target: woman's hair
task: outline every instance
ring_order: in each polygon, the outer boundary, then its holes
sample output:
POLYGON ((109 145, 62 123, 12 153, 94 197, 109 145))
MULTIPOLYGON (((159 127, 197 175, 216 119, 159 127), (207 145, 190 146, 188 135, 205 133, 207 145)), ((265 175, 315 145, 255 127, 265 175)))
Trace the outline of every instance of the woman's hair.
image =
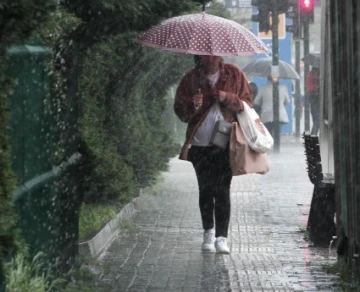
MULTIPOLYGON (((201 55, 194 55, 194 59, 195 67, 200 67, 202 63, 201 62, 201 55)), ((221 58, 221 62, 224 62, 224 58, 222 56, 221 58)))

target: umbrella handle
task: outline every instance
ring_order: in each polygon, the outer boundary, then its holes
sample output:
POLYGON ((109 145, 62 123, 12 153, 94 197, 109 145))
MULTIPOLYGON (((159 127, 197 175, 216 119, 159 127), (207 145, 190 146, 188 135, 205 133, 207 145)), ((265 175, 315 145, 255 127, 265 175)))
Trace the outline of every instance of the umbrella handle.
MULTIPOLYGON (((201 94, 201 88, 198 88, 198 94, 201 94)), ((195 104, 195 109, 198 110, 199 106, 196 106, 195 104)))

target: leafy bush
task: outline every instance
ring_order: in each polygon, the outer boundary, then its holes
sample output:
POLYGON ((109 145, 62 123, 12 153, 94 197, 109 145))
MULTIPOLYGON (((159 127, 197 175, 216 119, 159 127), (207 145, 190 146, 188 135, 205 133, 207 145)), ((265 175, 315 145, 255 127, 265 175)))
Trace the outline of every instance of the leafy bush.
POLYGON ((48 292, 52 291, 61 284, 65 282, 63 279, 54 277, 50 268, 46 268, 42 260, 42 254, 38 253, 30 263, 23 254, 17 254, 10 262, 5 265, 6 285, 6 292, 20 292, 24 291, 39 292, 48 292))
POLYGON ((127 33, 131 31, 139 31, 144 30, 158 23, 163 19, 183 13, 186 11, 192 11, 198 7, 193 0, 143 0, 131 1, 109 0, 61 0, 60 3, 67 11, 75 16, 82 21, 82 25, 76 27, 69 36, 70 39, 80 45, 81 49, 90 47, 94 44, 113 36, 123 33, 127 33))
POLYGON ((2 270, 3 259, 16 249, 18 248, 17 234, 15 230, 16 222, 16 218, 13 206, 13 192, 15 188, 16 179, 11 167, 11 148, 7 132, 8 130, 7 125, 9 117, 8 104, 8 95, 10 88, 10 81, 3 76, 4 70, 1 66, 4 65, 0 60, 0 83, 1 87, 0 96, 0 286, 2 281, 2 270))
POLYGON ((83 241, 89 239, 93 236, 107 223, 116 217, 118 209, 115 209, 113 205, 99 205, 101 204, 93 205, 83 204, 80 211, 79 222, 79 241, 83 241))
POLYGON ((22 43, 49 18, 49 13, 54 10, 56 1, 54 0, 17 0, 7 1, 2 0, 0 3, 0 13, 1 17, 0 24, 0 46, 5 47, 16 44, 20 44, 22 43))
POLYGON ((124 34, 93 47, 85 62, 84 71, 88 73, 83 76, 80 82, 81 110, 80 129, 82 136, 92 158, 89 176, 85 180, 88 187, 87 192, 87 198, 92 200, 101 193, 102 198, 113 199, 126 196, 134 187, 143 187, 151 183, 160 171, 166 170, 169 158, 175 155, 179 149, 173 141, 171 132, 167 128, 163 120, 163 113, 166 108, 167 101, 166 96, 168 88, 180 79, 181 75, 192 66, 192 57, 165 53, 145 48, 133 43, 134 34, 124 34))
MULTIPOLYGON (((129 32, 112 37, 94 46, 88 48, 82 71, 87 73, 82 75, 79 84, 81 114, 80 119, 80 131, 84 144, 85 153, 88 159, 87 172, 84 179, 85 200, 92 202, 102 200, 115 199, 128 200, 135 187, 145 187, 152 183, 160 171, 165 171, 170 157, 175 156, 179 151, 178 138, 174 141, 174 129, 169 129, 164 121, 164 112, 169 113, 169 104, 168 91, 170 87, 176 85, 183 74, 193 66, 193 57, 189 55, 173 54, 143 47, 132 42, 138 33, 129 32)), ((229 16, 224 6, 214 3, 209 9, 209 13, 229 16)), ((183 131, 185 127, 178 127, 183 131)))

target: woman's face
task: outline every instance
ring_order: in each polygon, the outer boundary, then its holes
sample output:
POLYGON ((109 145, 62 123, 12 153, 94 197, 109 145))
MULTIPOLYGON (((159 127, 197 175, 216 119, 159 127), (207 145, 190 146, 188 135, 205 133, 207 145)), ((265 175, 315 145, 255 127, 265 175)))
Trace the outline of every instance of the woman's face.
POLYGON ((201 58, 202 65, 205 71, 206 72, 212 74, 217 72, 221 58, 220 56, 216 56, 202 55, 201 58))

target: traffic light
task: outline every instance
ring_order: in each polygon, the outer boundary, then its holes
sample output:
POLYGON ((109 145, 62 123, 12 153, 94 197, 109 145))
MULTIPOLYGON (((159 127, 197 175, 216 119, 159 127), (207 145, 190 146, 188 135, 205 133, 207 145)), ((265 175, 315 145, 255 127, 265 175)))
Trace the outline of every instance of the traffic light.
POLYGON ((292 24, 286 26, 286 31, 292 33, 293 35, 293 39, 300 39, 301 37, 301 24, 299 8, 299 0, 289 0, 288 3, 288 9, 289 9, 286 13, 286 18, 288 18, 292 20, 292 24))
POLYGON ((270 4, 268 0, 251 0, 251 5, 257 7, 258 9, 258 14, 256 15, 252 15, 251 21, 255 22, 259 22, 259 32, 263 32, 267 33, 271 28, 270 21, 270 13, 271 9, 270 4))
POLYGON ((304 23, 313 23, 314 21, 314 12, 315 0, 298 0, 299 2, 299 7, 301 22, 304 23))

